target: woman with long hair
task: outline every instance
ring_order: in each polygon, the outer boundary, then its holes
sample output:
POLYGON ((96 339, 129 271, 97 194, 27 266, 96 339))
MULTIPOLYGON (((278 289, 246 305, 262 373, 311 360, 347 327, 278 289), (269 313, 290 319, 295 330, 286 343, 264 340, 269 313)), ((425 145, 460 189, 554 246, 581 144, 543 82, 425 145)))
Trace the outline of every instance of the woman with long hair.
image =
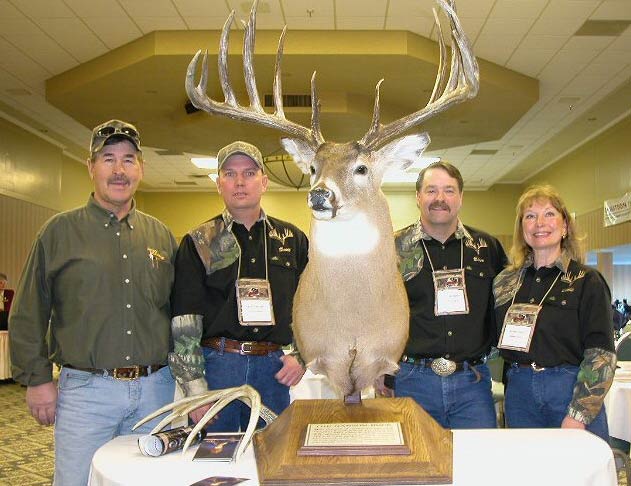
POLYGON ((549 428, 554 427, 586 429, 608 441, 609 437, 603 400, 613 380, 616 359, 614 349, 610 290, 598 271, 586 266, 575 223, 557 191, 548 184, 529 187, 518 200, 510 265, 495 278, 494 289, 500 353, 507 364, 505 406, 506 426, 517 428, 549 428))

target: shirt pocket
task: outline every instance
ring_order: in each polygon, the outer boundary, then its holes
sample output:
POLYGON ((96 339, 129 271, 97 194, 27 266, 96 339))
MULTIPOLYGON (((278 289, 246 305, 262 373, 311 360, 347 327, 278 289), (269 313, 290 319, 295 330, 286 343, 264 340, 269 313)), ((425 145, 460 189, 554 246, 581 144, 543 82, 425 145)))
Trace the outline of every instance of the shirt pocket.
POLYGON ((277 271, 280 271, 281 274, 286 273, 279 270, 283 269, 284 271, 295 272, 297 271, 297 263, 295 254, 292 250, 292 252, 281 252, 269 258, 269 263, 270 267, 277 271))
POLYGON ((470 264, 465 265, 465 274, 468 281, 470 277, 475 282, 486 281, 490 280, 492 282, 496 275, 497 275, 494 269, 490 266, 484 263, 475 262, 470 264))
MULTIPOLYGON (((169 258, 159 259, 156 258, 152 259, 150 257, 145 265, 145 276, 147 284, 151 297, 158 307, 162 307, 168 303, 170 298, 171 290, 174 280, 174 266, 169 258)), ((167 250, 159 250, 161 255, 168 255, 167 250)))
POLYGON ((577 311, 579 307, 579 297, 576 290, 568 292, 563 291, 563 289, 553 289, 544 300, 543 305, 549 306, 556 310, 568 310, 577 311))

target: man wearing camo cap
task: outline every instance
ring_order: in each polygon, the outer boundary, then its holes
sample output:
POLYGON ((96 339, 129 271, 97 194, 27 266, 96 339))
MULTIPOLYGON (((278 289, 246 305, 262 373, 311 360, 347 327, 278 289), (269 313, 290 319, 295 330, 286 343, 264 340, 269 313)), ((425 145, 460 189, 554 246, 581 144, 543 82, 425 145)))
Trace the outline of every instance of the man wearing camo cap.
MULTIPOLYGON (((182 240, 176 256, 176 274, 172 300, 174 315, 172 325, 175 348, 169 359, 173 373, 186 395, 191 396, 207 391, 249 384, 259 391, 263 403, 278 414, 289 405, 289 386, 296 384, 303 377, 304 369, 294 354, 285 355, 281 348, 292 343, 291 323, 293 298, 299 278, 307 262, 307 237, 295 226, 267 215, 261 207, 261 198, 267 187, 268 181, 260 151, 248 142, 236 141, 219 150, 217 187, 225 205, 223 213, 193 229, 182 240)), ((234 402, 221 411, 210 429, 214 431, 228 431, 245 430, 251 413, 246 405, 234 402)), ((203 407, 190 414, 197 421, 209 407, 203 407)))
MULTIPOLYGON (((37 235, 23 273, 9 320, 11 357, 14 379, 27 387, 26 400, 32 416, 42 425, 55 425, 55 463, 54 486, 83 486, 87 484, 91 460, 96 450, 115 436, 129 433, 136 422, 174 398, 174 381, 167 364, 170 339, 170 293, 174 272, 173 265, 176 243, 170 231, 158 220, 137 210, 133 197, 143 176, 143 162, 139 132, 133 125, 119 120, 111 120, 93 129, 87 166, 95 188, 85 206, 56 215, 45 223, 37 235), (58 385, 52 381, 52 363, 62 367, 58 385)), ((155 425, 154 421, 135 432, 147 432, 155 425)))

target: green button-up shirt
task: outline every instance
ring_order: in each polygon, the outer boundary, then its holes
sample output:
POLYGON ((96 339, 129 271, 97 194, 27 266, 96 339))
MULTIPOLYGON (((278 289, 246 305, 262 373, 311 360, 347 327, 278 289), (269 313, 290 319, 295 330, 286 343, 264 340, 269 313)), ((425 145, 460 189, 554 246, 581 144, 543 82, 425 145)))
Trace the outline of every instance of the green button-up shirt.
POLYGON ((22 384, 33 386, 52 381, 52 363, 88 368, 108 368, 166 363, 170 345, 170 292, 174 277, 173 260, 177 247, 174 237, 165 225, 156 219, 135 209, 135 202, 127 216, 119 222, 114 214, 99 206, 92 195, 86 206, 56 215, 45 224, 37 235, 22 276, 9 320, 11 357, 14 378, 22 384))

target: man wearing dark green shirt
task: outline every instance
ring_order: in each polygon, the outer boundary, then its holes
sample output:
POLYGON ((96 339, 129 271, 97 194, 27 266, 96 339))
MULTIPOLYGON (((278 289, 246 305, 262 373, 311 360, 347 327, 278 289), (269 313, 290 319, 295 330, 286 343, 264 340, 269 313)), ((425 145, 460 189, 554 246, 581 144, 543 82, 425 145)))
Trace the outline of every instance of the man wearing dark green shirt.
MULTIPOLYGON (((174 381, 166 364, 170 343, 170 297, 176 241, 164 224, 136 209, 133 197, 143 175, 143 161, 138 130, 132 125, 116 119, 95 127, 92 136, 88 171, 94 183, 94 191, 85 206, 53 216, 39 231, 26 264, 9 321, 11 357, 14 379, 27 386, 26 401, 32 415, 41 425, 55 425, 55 486, 87 485, 91 458, 99 447, 117 435, 128 434, 137 421, 173 399, 174 381), (52 362, 62 367, 57 387, 52 380, 52 362)), ((141 431, 148 431, 154 424, 148 424, 141 431)))

